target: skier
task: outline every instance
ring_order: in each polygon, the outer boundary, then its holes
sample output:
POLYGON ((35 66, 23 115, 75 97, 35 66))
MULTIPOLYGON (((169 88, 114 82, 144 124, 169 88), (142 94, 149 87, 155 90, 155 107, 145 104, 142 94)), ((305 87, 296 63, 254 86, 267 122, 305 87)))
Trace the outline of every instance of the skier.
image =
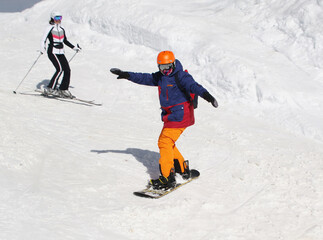
POLYGON ((183 70, 182 64, 176 59, 172 51, 163 51, 158 54, 157 61, 159 71, 151 74, 145 73, 126 72, 116 68, 109 69, 112 73, 118 75, 117 79, 127 79, 138 84, 154 86, 158 86, 159 92, 159 98, 162 111, 161 115, 164 125, 158 140, 158 145, 160 152, 159 166, 161 175, 158 179, 151 179, 148 184, 154 189, 168 189, 176 185, 175 173, 181 174, 184 179, 190 178, 190 174, 189 165, 177 148, 175 143, 186 128, 194 124, 194 108, 191 102, 187 98, 185 94, 176 83, 175 77, 182 87, 187 91, 196 94, 200 96, 210 103, 216 108, 218 104, 216 100, 208 91, 195 81, 191 75, 183 70))
POLYGON ((80 51, 80 47, 72 45, 67 39, 66 34, 64 28, 61 27, 62 14, 58 12, 52 12, 50 16, 49 26, 47 27, 44 35, 41 42, 41 47, 40 52, 43 54, 46 50, 46 46, 47 38, 49 42, 47 50, 48 57, 53 64, 56 70, 47 87, 48 88, 44 88, 44 94, 48 96, 48 95, 52 94, 61 96, 62 97, 71 98, 75 97, 69 92, 70 76, 70 69, 69 64, 64 54, 64 44, 71 48, 77 52, 80 51), (63 78, 59 87, 60 88, 56 90, 59 78, 63 72, 63 78))

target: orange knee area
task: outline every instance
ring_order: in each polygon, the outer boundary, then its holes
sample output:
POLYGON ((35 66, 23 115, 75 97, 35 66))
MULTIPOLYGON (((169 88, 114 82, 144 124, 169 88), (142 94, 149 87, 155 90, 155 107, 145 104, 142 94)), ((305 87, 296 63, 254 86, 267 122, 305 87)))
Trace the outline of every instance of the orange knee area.
POLYGON ((174 168, 173 163, 168 163, 167 162, 163 163, 161 166, 160 164, 161 168, 161 173, 164 177, 168 178, 172 169, 174 168))
MULTIPOLYGON (((176 141, 185 129, 186 128, 164 128, 161 133, 158 142, 158 146, 160 150, 160 158, 159 163, 161 168, 161 172, 163 176, 168 177, 172 168, 174 168, 174 158, 178 159, 181 165, 183 165, 184 158, 176 147, 175 144, 176 141)), ((183 167, 181 166, 182 170, 183 171, 184 171, 183 167)))

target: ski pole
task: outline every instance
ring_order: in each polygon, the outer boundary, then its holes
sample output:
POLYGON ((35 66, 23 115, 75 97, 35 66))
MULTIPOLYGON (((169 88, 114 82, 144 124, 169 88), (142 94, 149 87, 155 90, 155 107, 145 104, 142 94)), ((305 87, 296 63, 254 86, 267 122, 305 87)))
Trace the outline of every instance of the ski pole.
MULTIPOLYGON (((76 51, 74 54, 74 55, 68 60, 69 64, 76 55, 79 51, 76 51)), ((58 80, 59 79, 62 73, 61 71, 58 76, 58 80)), ((79 49, 81 49, 78 43, 77 45, 79 49)))
POLYGON ((75 57, 78 52, 75 52, 73 56, 72 56, 68 62, 70 63, 74 57, 75 57))
POLYGON ((17 87, 13 92, 15 95, 17 90, 18 89, 29 73, 37 62, 40 57, 42 54, 41 52, 35 61, 30 68, 25 76, 21 81, 17 87))
MULTIPOLYGON (((72 60, 76 55, 79 51, 80 50, 76 51, 75 53, 68 62, 71 62, 72 60)), ((77 46, 81 51, 81 48, 78 43, 77 46)))

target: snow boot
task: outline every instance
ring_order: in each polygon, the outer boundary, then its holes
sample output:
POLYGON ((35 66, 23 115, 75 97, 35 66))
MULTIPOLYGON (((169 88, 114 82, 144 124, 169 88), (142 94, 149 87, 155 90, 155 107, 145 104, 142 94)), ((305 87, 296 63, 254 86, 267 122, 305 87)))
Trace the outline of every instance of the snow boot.
POLYGON ((184 172, 181 171, 181 169, 178 159, 174 159, 174 162, 175 172, 180 174, 184 180, 186 180, 190 178, 191 177, 191 173, 189 167, 189 162, 190 161, 186 160, 183 162, 184 172))
POLYGON ((181 174, 183 179, 186 180, 190 178, 191 176, 191 172, 189 168, 189 162, 187 159, 186 162, 185 160, 183 164, 184 166, 184 172, 181 174))
POLYGON ((171 171, 170 175, 167 177, 162 176, 162 175, 157 179, 151 179, 149 182, 149 186, 156 190, 162 190, 160 189, 166 190, 170 188, 171 188, 175 187, 176 183, 175 175, 174 171, 171 171))

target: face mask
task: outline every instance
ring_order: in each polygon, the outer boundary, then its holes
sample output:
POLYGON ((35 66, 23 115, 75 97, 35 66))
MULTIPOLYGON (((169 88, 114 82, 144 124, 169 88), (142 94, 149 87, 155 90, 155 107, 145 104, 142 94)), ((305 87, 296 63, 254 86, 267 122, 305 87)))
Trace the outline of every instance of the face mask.
POLYGON ((159 69, 162 74, 167 76, 171 74, 173 71, 173 65, 174 67, 173 63, 168 63, 170 64, 160 64, 158 65, 159 69))

